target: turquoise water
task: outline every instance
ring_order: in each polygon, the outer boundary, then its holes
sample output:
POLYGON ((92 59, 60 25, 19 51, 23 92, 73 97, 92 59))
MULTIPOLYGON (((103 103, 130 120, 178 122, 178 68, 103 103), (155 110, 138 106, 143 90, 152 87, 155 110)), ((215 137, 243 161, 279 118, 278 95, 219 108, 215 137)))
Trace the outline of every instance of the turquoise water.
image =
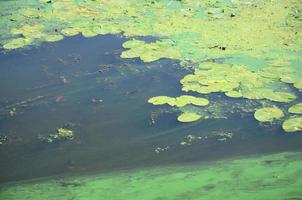
MULTIPOLYGON (((54 43, 44 43, 40 46, 0 53, 0 136, 5 138, 0 146, 0 182, 4 183, 45 177, 114 172, 123 169, 140 169, 145 167, 170 165, 186 163, 211 161, 241 156, 289 151, 298 151, 302 149, 302 136, 298 134, 285 134, 278 124, 267 125, 258 123, 253 117, 253 113, 247 113, 243 115, 237 112, 221 119, 210 119, 188 124, 176 121, 179 111, 170 107, 155 107, 146 102, 152 96, 165 95, 176 96, 181 94, 179 80, 191 70, 180 67, 178 61, 165 59, 150 63, 144 63, 137 59, 121 59, 122 43, 127 39, 117 35, 106 35, 87 39, 80 36, 67 38, 60 42, 54 43), (67 127, 74 131, 74 139, 48 143, 39 138, 48 135, 61 127, 67 127), (194 142, 190 145, 184 146, 180 144, 188 134, 203 138, 194 142), (219 133, 232 133, 233 137, 224 141, 219 139, 219 133), (164 150, 159 153, 155 151, 158 146, 164 150)), ((224 95, 209 95, 210 99, 225 99, 224 95)), ((154 38, 146 38, 148 42, 154 38)))

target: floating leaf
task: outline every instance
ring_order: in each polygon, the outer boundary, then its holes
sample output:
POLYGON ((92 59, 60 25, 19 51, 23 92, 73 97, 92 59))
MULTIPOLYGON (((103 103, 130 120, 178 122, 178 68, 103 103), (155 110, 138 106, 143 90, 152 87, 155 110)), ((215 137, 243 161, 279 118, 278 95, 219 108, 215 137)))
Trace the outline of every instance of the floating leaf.
POLYGON ((201 116, 195 113, 185 113, 181 114, 180 116, 178 116, 177 120, 181 122, 191 122, 199 120, 201 117, 201 116))
POLYGON ((295 118, 290 118, 284 121, 282 125, 282 128, 285 130, 283 131, 289 132, 293 132, 302 131, 302 117, 293 117, 295 118))
POLYGON ((198 106, 205 106, 209 104, 209 101, 207 99, 203 98, 197 97, 187 95, 183 95, 181 96, 176 98, 176 106, 178 107, 182 107, 188 104, 192 104, 198 106))
POLYGON ((279 109, 280 108, 273 106, 275 107, 269 107, 258 109, 254 114, 254 116, 258 121, 263 122, 272 122, 273 120, 282 118, 284 115, 283 111, 279 109))
POLYGON ((297 104, 296 104, 289 108, 288 111, 289 113, 298 114, 302 114, 302 102, 297 104))
POLYGON ((169 104, 170 106, 174 106, 175 104, 175 98, 166 96, 155 96, 157 97, 153 97, 148 100, 148 103, 150 103, 154 105, 160 105, 169 104))

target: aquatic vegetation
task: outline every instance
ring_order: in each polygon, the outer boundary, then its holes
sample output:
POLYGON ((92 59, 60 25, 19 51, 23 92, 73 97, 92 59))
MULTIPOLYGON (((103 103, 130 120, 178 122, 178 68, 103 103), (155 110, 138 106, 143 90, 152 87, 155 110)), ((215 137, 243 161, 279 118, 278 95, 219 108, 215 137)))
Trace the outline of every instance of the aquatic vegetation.
POLYGON ((289 113, 298 114, 302 114, 302 103, 297 103, 299 104, 296 104, 290 107, 288 110, 289 113))
POLYGON ((257 110, 256 111, 254 114, 255 119, 256 119, 261 122, 272 122, 274 120, 282 118, 284 115, 283 111, 281 110, 277 107, 265 107, 257 110))
POLYGON ((187 95, 183 95, 175 98, 166 96, 161 96, 153 97, 148 100, 148 103, 150 103, 154 105, 162 105, 167 104, 171 106, 182 107, 187 105, 190 104, 198 106, 205 106, 209 104, 209 102, 208 100, 204 98, 191 96, 187 95))
MULTIPOLYGON (((122 46, 127 49, 121 53, 121 58, 139 58, 145 62, 151 62, 163 58, 178 59, 181 64, 190 63, 195 70, 193 74, 188 74, 181 81, 183 91, 204 94, 223 93, 230 98, 244 98, 256 101, 265 99, 273 102, 290 103, 297 98, 302 89, 301 28, 301 2, 297 0, 281 1, 276 0, 268 1, 263 0, 247 2, 238 0, 230 1, 214 1, 210 0, 200 1, 191 0, 181 1, 139 1, 130 0, 110 1, 96 0, 92 1, 78 0, 54 0, 50 1, 38 0, 13 0, 0 2, 0 44, 5 49, 16 49, 32 45, 37 45, 45 41, 52 42, 61 40, 66 36, 81 34, 85 37, 92 37, 97 35, 114 34, 120 33, 129 38, 122 46), (150 36, 156 39, 152 42, 144 42, 141 36, 150 36)), ((166 104, 182 108, 188 100, 163 97, 148 100, 155 105, 161 105, 166 104)), ((207 104, 195 101, 188 104, 207 104)))
POLYGON ((64 140, 72 140, 74 137, 74 132, 71 130, 64 128, 58 128, 55 133, 49 134, 47 137, 41 136, 38 137, 43 141, 46 141, 47 143, 51 143, 64 140))
POLYGON ((199 120, 201 117, 199 114, 195 113, 182 113, 182 114, 178 116, 177 120, 181 122, 191 122, 199 120))
POLYGON ((258 156, 228 160, 223 160, 206 164, 205 162, 192 165, 177 165, 162 167, 150 168, 139 170, 118 172, 106 174, 97 174, 86 176, 61 177, 58 179, 51 179, 36 181, 31 181, 27 183, 12 184, 2 187, 0 193, 0 199, 10 200, 21 199, 49 199, 64 200, 72 198, 82 200, 113 199, 149 200, 160 199, 185 199, 198 200, 202 198, 204 200, 213 200, 221 197, 225 199, 239 200, 262 199, 275 199, 279 200, 288 199, 299 199, 302 194, 301 187, 302 183, 302 179, 300 175, 302 168, 302 155, 299 151, 295 153, 286 153, 258 156))
POLYGON ((148 103, 150 103, 154 105, 162 105, 167 104, 171 106, 174 106, 175 104, 175 98, 166 96, 156 96, 158 97, 153 97, 148 100, 148 103))
MULTIPOLYGON (((228 97, 237 98, 241 97, 249 99, 265 99, 278 102, 289 102, 293 101, 296 97, 291 91, 290 87, 286 86, 286 84, 279 82, 280 76, 273 77, 264 75, 269 67, 256 72, 249 71, 247 66, 234 64, 222 64, 214 63, 212 64, 206 63, 207 69, 203 69, 197 68, 193 74, 186 75, 181 81, 182 86, 182 90, 186 92, 190 91, 197 92, 203 94, 207 94, 217 92, 224 92, 228 97), (277 90, 276 85, 281 89, 277 90)), ((284 68, 286 74, 287 72, 286 68, 284 68)), ((199 66, 202 67, 202 64, 199 66)))
POLYGON ((286 132, 295 132, 302 131, 302 117, 293 117, 288 119, 283 122, 282 127, 286 132))

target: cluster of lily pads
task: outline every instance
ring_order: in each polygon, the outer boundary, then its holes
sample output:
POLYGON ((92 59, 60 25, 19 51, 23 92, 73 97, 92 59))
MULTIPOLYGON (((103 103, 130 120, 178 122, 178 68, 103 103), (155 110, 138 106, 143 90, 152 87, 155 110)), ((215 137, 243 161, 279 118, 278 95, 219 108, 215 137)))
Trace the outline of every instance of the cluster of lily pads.
MULTIPOLYGON (((288 109, 288 113, 295 114, 298 116, 294 116, 290 117, 283 122, 282 127, 286 132, 292 132, 301 131, 302 129, 302 103, 299 103, 292 106, 288 109)), ((272 122, 272 121, 280 119, 284 117, 284 112, 279 108, 275 106, 273 107, 266 107, 256 110, 255 114, 254 115, 257 120, 261 122, 272 122)))
MULTIPOLYGON (((302 92, 302 58, 301 53, 302 39, 302 6, 299 0, 280 1, 276 0, 267 1, 263 0, 254 1, 234 0, 229 1, 221 0, 206 0, 202 1, 190 0, 181 1, 161 0, 146 0, 142 1, 128 0, 110 1, 96 0, 92 1, 80 0, 13 0, 0 2, 0 46, 5 49, 16 49, 45 42, 55 42, 64 38, 81 34, 85 37, 92 37, 97 35, 114 34, 120 33, 131 38, 123 44, 125 51, 121 53, 121 58, 139 58, 145 62, 150 62, 165 58, 175 59, 179 60, 182 66, 188 66, 194 69, 194 73, 186 76, 181 80, 182 90, 186 92, 194 92, 197 96, 165 97, 150 98, 149 102, 158 105, 167 104, 183 110, 191 105, 196 107, 205 106, 210 102, 200 99, 199 95, 218 93, 224 93, 227 97, 247 99, 254 101, 266 100, 272 102, 272 106, 261 108, 255 112, 255 118, 264 122, 269 122, 280 119, 284 119, 283 128, 286 132, 302 131, 300 112, 295 111, 300 104, 294 105, 284 114, 287 104, 291 105, 302 92), (151 36, 157 39, 153 42, 146 42, 136 36, 151 36), (273 104, 281 103, 281 109, 273 104)), ((178 121, 189 122, 204 118, 199 112, 187 111, 179 116, 178 121)))

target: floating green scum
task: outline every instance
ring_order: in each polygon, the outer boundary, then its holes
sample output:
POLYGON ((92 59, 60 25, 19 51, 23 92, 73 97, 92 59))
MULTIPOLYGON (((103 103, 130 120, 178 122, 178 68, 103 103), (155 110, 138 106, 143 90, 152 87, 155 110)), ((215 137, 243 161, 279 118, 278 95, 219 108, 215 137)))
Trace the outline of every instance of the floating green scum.
MULTIPOLYGON (((8 50, 37 45, 43 42, 53 42, 61 40, 65 37, 81 34, 85 37, 92 37, 98 35, 122 33, 126 37, 130 38, 122 46, 127 49, 121 54, 121 58, 139 58, 145 62, 152 62, 162 58, 177 59, 184 66, 193 68, 194 72, 185 76, 180 82, 183 92, 192 92, 196 98, 215 93, 224 93, 226 98, 236 98, 252 100, 259 103, 258 109, 262 108, 263 101, 270 102, 270 106, 277 104, 283 110, 294 105, 302 90, 302 36, 302 4, 300 0, 290 0, 286 1, 274 0, 269 1, 263 0, 252 1, 236 0, 148 0, 141 1, 131 0, 121 0, 117 1, 109 0, 13 0, 0 2, 0 43, 1 47, 8 50), (137 36, 152 36, 157 39, 153 42, 140 41, 137 36)), ((192 102, 192 97, 178 100, 168 99, 167 105, 176 106, 180 109, 188 105, 203 106, 192 102)), ((284 119, 290 119, 302 113, 295 106, 285 113, 284 119)), ((160 105, 161 100, 157 99, 157 104, 160 105)), ((215 100, 211 100, 210 104, 215 104, 215 100)), ((289 129, 291 130, 300 131, 300 129, 289 129)), ((195 116, 200 114, 195 112, 195 116)))
POLYGON ((220 199, 243 200, 296 200, 301 199, 302 192, 301 188, 302 182, 301 172, 302 168, 302 152, 284 153, 251 157, 242 159, 224 160, 207 164, 202 164, 170 166, 112 173, 70 177, 62 177, 55 179, 43 180, 4 186, 0 190, 0 199, 7 200, 19 200, 23 199, 38 200, 46 199, 55 200, 65 200, 69 199, 84 200, 98 200, 103 199, 126 200, 181 200, 185 199, 196 200, 209 200, 220 199))

